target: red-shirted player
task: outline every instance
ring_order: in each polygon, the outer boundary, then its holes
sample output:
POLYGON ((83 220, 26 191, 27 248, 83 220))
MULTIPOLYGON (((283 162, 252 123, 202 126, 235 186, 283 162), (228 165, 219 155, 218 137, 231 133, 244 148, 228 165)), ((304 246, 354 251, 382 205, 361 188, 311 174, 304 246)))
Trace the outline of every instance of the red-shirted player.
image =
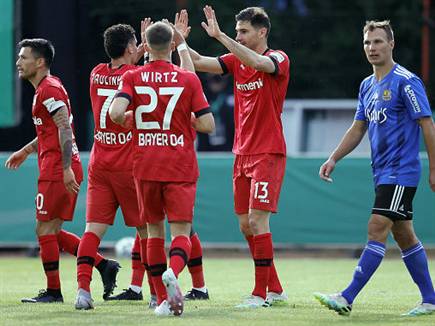
POLYGON ((286 156, 286 147, 282 128, 281 115, 289 79, 289 59, 283 51, 268 49, 267 40, 271 25, 267 14, 262 8, 256 7, 246 8, 236 15, 236 41, 230 38, 220 30, 214 11, 209 5, 203 9, 208 23, 201 23, 208 35, 215 38, 225 46, 231 53, 215 58, 201 56, 193 50, 190 51, 196 70, 220 74, 231 73, 234 77, 234 101, 235 136, 233 150, 236 155, 233 176, 233 183, 235 211, 238 216, 241 230, 248 242, 255 265, 255 285, 251 296, 236 307, 245 308, 252 308, 271 305, 273 301, 287 300, 287 296, 283 290, 273 263, 273 243, 269 225, 270 213, 275 213, 285 170, 286 156))
MULTIPOLYGON (((35 88, 32 110, 32 116, 36 129, 37 137, 31 142, 10 156, 6 162, 6 168, 16 169, 24 162, 28 155, 34 152, 38 152, 38 163, 40 174, 38 180, 38 193, 36 197, 36 214, 37 222, 36 231, 40 248, 40 254, 47 279, 47 289, 41 291, 35 298, 24 298, 21 302, 38 303, 63 302, 60 286, 59 269, 59 250, 63 250, 76 256, 80 240, 77 236, 61 229, 63 222, 72 220, 80 184, 83 178, 83 174, 78 150, 74 138, 72 123, 71 107, 67 92, 58 78, 50 75, 50 67, 54 58, 54 48, 50 41, 43 39, 26 39, 17 44, 20 50, 16 64, 19 77, 29 81, 35 88)), ((95 263, 102 276, 105 289, 111 292, 114 288, 117 269, 113 267, 118 263, 112 261, 108 261, 98 254, 95 263)))
MULTIPOLYGON (((92 269, 99 244, 108 227, 113 224, 117 209, 121 208, 126 226, 136 227, 145 248, 146 248, 147 234, 146 223, 140 218, 135 187, 132 174, 132 148, 131 144, 132 132, 128 122, 122 126, 113 123, 108 116, 109 107, 117 91, 122 76, 125 72, 136 68, 135 63, 144 55, 142 44, 138 48, 134 30, 130 25, 120 24, 109 27, 104 33, 104 45, 106 53, 111 59, 110 63, 101 63, 94 68, 90 75, 90 95, 95 125, 94 134, 94 144, 92 148, 88 170, 88 179, 86 229, 79 246, 77 260, 77 270, 78 290, 75 305, 75 309, 93 309, 93 303, 90 291, 90 284, 92 276, 92 269)), ((142 28, 149 24, 150 20, 146 18, 142 23, 142 28)), ((142 255, 142 264, 147 265, 146 255, 142 255)), ((105 300, 110 298, 104 296, 105 300)))
POLYGON ((123 75, 119 90, 109 110, 110 118, 118 124, 124 124, 126 117, 126 110, 129 105, 133 108, 135 124, 133 133, 134 155, 133 172, 139 203, 140 214, 147 221, 148 231, 147 256, 159 305, 154 312, 158 315, 180 315, 183 311, 183 298, 176 278, 188 262, 191 250, 190 235, 196 189, 196 184, 199 174, 194 145, 195 132, 192 126, 199 131, 211 133, 214 129, 214 120, 202 90, 201 83, 195 74, 173 65, 169 59, 176 43, 180 55, 190 59, 184 39, 173 40, 173 30, 167 23, 159 22, 147 27, 145 48, 150 55, 150 62, 137 70, 127 72, 123 75), (166 256, 164 248, 164 216, 168 217, 172 238, 170 253, 170 268, 166 270, 166 256))

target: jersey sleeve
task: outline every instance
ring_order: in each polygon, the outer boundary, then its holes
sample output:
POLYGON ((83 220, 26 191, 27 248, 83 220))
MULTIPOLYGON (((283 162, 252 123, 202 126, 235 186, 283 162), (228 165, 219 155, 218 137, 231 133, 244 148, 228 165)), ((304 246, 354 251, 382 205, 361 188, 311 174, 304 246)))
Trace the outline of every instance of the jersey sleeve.
POLYGON ((419 118, 432 115, 431 109, 428 100, 423 83, 419 78, 415 77, 414 78, 406 79, 400 86, 401 96, 403 100, 407 110, 410 115, 412 119, 420 119, 419 118))
POLYGON ((280 51, 272 51, 266 54, 266 56, 270 58, 274 64, 275 66, 275 70, 272 74, 272 75, 277 76, 285 76, 289 74, 290 62, 287 56, 284 52, 280 51))
POLYGON ((223 74, 229 74, 227 73, 233 74, 234 72, 234 65, 236 58, 236 57, 234 54, 230 53, 217 57, 223 71, 223 74))
POLYGON ((117 94, 116 93, 115 97, 123 97, 127 99, 131 102, 133 95, 133 75, 131 71, 127 71, 122 75, 117 94))
POLYGON ((195 113, 203 110, 207 110, 209 108, 209 104, 203 91, 203 89, 200 81, 198 77, 194 74, 192 74, 191 83, 192 90, 191 111, 195 113))
POLYGON ((41 95, 40 100, 44 107, 46 108, 50 115, 54 115, 57 111, 59 109, 62 107, 67 105, 66 103, 67 99, 65 94, 61 88, 57 87, 49 86, 51 87, 47 87, 41 95))
POLYGON ((364 93, 364 81, 363 81, 360 86, 358 97, 358 101, 357 108, 355 115, 354 120, 367 121, 367 118, 365 114, 365 106, 363 100, 364 96, 363 91, 364 93))

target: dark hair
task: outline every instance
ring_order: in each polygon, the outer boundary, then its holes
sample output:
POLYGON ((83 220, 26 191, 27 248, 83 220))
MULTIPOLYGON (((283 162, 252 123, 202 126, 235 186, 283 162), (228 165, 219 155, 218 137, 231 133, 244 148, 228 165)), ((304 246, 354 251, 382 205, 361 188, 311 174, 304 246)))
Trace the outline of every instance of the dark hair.
POLYGON ((125 24, 118 24, 111 26, 104 31, 104 46, 106 54, 112 59, 116 59, 124 55, 125 50, 130 42, 135 39, 135 31, 132 26, 125 24))
POLYGON ((149 27, 146 31, 146 36, 147 44, 153 49, 157 51, 161 51, 169 48, 169 44, 171 43, 173 37, 173 33, 172 29, 169 25, 162 22, 157 22, 149 27))
POLYGON ((55 56, 55 51, 54 47, 50 41, 45 39, 39 38, 32 39, 24 39, 18 43, 18 48, 20 49, 24 47, 29 47, 34 57, 39 58, 43 58, 48 69, 50 68, 55 56))
POLYGON ((271 24, 268 16, 266 12, 263 8, 259 7, 249 7, 240 11, 235 17, 236 22, 239 21, 249 21, 253 27, 257 28, 261 28, 263 27, 267 29, 266 35, 267 37, 269 33, 271 28, 271 24))
POLYGON ((384 30, 387 36, 388 41, 390 41, 394 40, 394 34, 389 20, 380 21, 376 21, 372 20, 370 21, 366 21, 366 23, 363 29, 363 34, 364 34, 368 31, 372 31, 378 28, 384 30))

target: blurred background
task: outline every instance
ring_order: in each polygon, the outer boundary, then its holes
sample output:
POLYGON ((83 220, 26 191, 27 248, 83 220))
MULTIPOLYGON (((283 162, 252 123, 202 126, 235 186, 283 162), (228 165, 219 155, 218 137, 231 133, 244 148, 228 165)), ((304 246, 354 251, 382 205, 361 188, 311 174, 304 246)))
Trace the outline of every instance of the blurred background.
MULTIPOLYGON (((16 51, 15 45, 20 39, 39 37, 50 39, 56 48, 56 56, 51 72, 61 78, 69 94, 73 109, 76 136, 85 169, 93 139, 93 124, 88 93, 90 71, 98 63, 108 61, 103 48, 103 31, 112 24, 129 23, 138 31, 142 17, 152 17, 154 21, 164 18, 172 20, 177 11, 186 7, 192 29, 187 43, 202 54, 213 56, 227 53, 220 43, 208 37, 200 25, 204 18, 202 8, 207 3, 214 7, 222 30, 232 37, 236 36, 234 15, 247 6, 263 6, 268 13, 273 25, 268 42, 271 49, 284 49, 291 61, 291 78, 283 113, 283 122, 289 159, 280 202, 280 213, 271 219, 277 246, 353 246, 365 242, 366 224, 373 200, 368 141, 364 140, 351 158, 342 162, 335 173, 335 182, 331 185, 322 184, 317 176, 319 166, 336 145, 352 121, 360 82, 373 71, 365 58, 362 46, 362 28, 366 20, 390 19, 395 33, 395 60, 424 79, 431 106, 435 108, 435 0, 356 0, 352 1, 330 0, 234 0, 206 1, 184 0, 173 1, 129 0, 0 0, 0 39, 2 43, 0 86, 0 160, 3 166, 9 152, 16 150, 34 138, 35 132, 31 117, 31 106, 34 90, 29 83, 18 80, 15 69, 16 51)), ((232 78, 199 74, 216 120, 216 132, 210 136, 199 135, 197 143, 201 173, 198 191, 195 226, 204 243, 216 246, 237 246, 245 241, 239 233, 232 205, 232 159, 231 150, 234 128, 232 113, 232 78)), ((16 172, 0 168, 0 246, 26 245, 34 242, 34 197, 36 189, 37 171, 36 157, 32 157, 16 172)), ((427 185, 427 159, 423 159, 423 177, 415 202, 416 229, 423 241, 435 246, 435 199, 427 185)), ((86 182, 83 182, 74 221, 66 227, 80 235, 84 228, 86 182)), ((110 243, 123 236, 134 234, 133 230, 125 230, 120 218, 105 239, 110 243)))

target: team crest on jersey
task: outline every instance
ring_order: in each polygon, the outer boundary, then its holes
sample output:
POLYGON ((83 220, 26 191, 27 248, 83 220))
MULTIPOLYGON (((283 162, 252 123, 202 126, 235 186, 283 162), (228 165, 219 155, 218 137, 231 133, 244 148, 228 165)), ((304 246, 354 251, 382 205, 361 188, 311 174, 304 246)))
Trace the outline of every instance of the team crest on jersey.
POLYGON ((383 93, 382 97, 384 101, 388 101, 391 100, 391 91, 387 89, 383 91, 383 93))

